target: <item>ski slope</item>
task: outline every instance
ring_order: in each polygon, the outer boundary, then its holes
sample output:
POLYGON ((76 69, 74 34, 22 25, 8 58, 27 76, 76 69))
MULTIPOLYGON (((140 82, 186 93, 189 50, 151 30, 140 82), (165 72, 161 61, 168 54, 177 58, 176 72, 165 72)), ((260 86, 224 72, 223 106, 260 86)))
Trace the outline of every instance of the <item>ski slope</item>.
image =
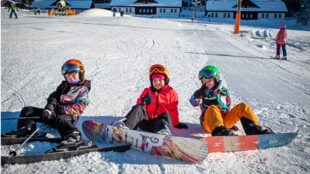
MULTIPOLYGON (((292 143, 285 147, 262 150, 210 154, 206 160, 198 164, 188 164, 184 162, 155 156, 137 151, 94 153, 59 161, 43 162, 26 165, 9 165, 1 166, 1 173, 168 173, 310 173, 310 167, 310 66, 310 31, 295 30, 293 25, 288 25, 288 36, 287 43, 288 61, 281 61, 270 58, 275 56, 275 38, 280 25, 260 23, 246 26, 246 22, 241 22, 241 34, 233 35, 234 24, 220 22, 193 21, 185 19, 144 18, 128 16, 112 18, 112 14, 96 9, 71 17, 48 17, 45 13, 38 16, 26 11, 18 13, 19 20, 9 19, 7 9, 1 8, 1 117, 18 117, 21 109, 25 106, 44 107, 49 94, 53 92, 64 78, 61 74, 61 66, 66 60, 75 58, 82 61, 86 70, 86 78, 92 81, 92 88, 89 94, 91 102, 81 117, 77 126, 81 131, 81 125, 84 120, 92 120, 109 123, 124 117, 135 103, 144 88, 149 87, 148 70, 152 64, 162 64, 171 72, 170 85, 179 93, 179 120, 189 125, 189 130, 174 129, 173 134, 181 136, 198 137, 210 136, 201 127, 199 123, 200 109, 191 107, 188 99, 201 85, 198 79, 198 71, 206 65, 214 65, 219 68, 221 77, 230 91, 233 106, 241 102, 246 102, 252 107, 260 123, 271 128, 276 132, 291 132, 299 130, 299 135, 292 143)), ((39 154, 57 144, 35 142, 28 144, 21 150, 21 154, 39 154)), ((16 121, 1 121, 1 131, 6 132, 16 128, 16 121)), ((18 146, 1 146, 1 155, 7 155, 9 150, 18 146)), ((238 125, 241 130, 236 134, 244 134, 239 121, 238 125)))

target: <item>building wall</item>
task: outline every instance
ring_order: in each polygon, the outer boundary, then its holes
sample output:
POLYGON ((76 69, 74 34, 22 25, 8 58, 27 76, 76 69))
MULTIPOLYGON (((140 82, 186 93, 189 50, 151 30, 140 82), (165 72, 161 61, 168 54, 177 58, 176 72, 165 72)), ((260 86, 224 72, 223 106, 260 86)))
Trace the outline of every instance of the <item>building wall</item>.
POLYGON ((174 15, 179 16, 180 12, 180 8, 168 8, 158 7, 156 13, 158 15, 174 15))
MULTIPOLYGON (((171 15, 179 16, 180 10, 180 8, 169 8, 159 7, 155 7, 156 9, 156 11, 154 10, 153 14, 160 15, 171 15)), ((124 11, 125 14, 136 14, 135 11, 136 10, 135 7, 116 7, 118 13, 119 12, 124 11)), ((151 7, 145 7, 145 9, 142 9, 137 7, 138 13, 144 13, 146 14, 144 15, 148 15, 152 14, 150 10, 151 10, 151 7), (140 11, 141 9, 141 12, 140 11), (143 11, 144 10, 146 11, 143 11), (148 10, 150 11, 147 11, 148 10)), ((112 11, 114 7, 111 7, 111 9, 112 11)))
POLYGON ((207 15, 207 17, 214 18, 228 18, 228 19, 230 18, 234 18, 234 13, 232 12, 208 12, 207 15))
MULTIPOLYGON (((133 7, 116 7, 117 11, 118 12, 119 12, 123 11, 125 15, 126 14, 135 14, 135 8, 133 7)), ((110 9, 112 10, 115 8, 113 7, 110 9)))
MULTIPOLYGON (((275 13, 263 12, 259 12, 257 15, 257 19, 265 19, 276 20, 285 19, 285 13, 275 13)), ((214 18, 219 18, 223 19, 228 18, 234 18, 234 13, 232 12, 208 12, 207 15, 207 17, 214 18)), ((242 11, 241 14, 242 15, 247 15, 244 13, 242 14, 242 11)), ((248 18, 249 19, 251 19, 249 15, 248 18)), ((254 15, 251 17, 254 18, 254 15)))
POLYGON ((285 13, 272 13, 260 12, 262 13, 258 13, 258 19, 269 19, 274 20, 285 19, 285 13))

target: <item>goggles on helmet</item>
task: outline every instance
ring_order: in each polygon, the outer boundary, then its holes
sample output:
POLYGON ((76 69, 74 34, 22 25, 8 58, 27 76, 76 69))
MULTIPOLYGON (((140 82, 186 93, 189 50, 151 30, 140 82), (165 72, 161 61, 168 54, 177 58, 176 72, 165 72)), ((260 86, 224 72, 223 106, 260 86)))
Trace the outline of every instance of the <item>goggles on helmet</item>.
POLYGON ((149 74, 151 75, 155 73, 159 73, 166 74, 165 69, 165 68, 159 65, 153 65, 150 69, 149 74))
POLYGON ((79 73, 83 68, 81 66, 74 64, 64 64, 62 68, 62 75, 64 75, 70 73, 79 73))
POLYGON ((200 80, 205 79, 213 79, 213 78, 217 79, 218 77, 218 73, 213 71, 207 70, 201 70, 199 74, 199 78, 200 80))

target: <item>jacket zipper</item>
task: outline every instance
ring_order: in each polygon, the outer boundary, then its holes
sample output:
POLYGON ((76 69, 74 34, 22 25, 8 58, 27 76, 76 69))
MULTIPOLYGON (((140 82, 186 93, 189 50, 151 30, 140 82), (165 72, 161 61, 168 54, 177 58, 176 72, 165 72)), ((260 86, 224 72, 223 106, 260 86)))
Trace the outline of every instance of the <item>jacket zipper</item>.
POLYGON ((157 105, 155 111, 153 115, 153 120, 154 118, 159 105, 159 99, 158 101, 159 96, 159 92, 157 95, 157 105))

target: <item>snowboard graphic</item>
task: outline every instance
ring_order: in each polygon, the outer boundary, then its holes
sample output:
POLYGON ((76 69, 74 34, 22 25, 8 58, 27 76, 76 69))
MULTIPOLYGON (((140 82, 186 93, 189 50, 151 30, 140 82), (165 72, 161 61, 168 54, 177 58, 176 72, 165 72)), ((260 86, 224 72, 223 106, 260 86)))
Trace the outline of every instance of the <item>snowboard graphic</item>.
POLYGON ((115 144, 115 145, 126 144, 131 144, 131 149, 133 149, 152 154, 166 157, 181 160, 192 163, 198 163, 202 161, 207 157, 208 153, 208 148, 205 142, 197 139, 182 137, 173 136, 169 136, 146 132, 120 128, 105 124, 91 121, 88 120, 83 122, 82 126, 84 133, 88 139, 96 143, 115 144))
POLYGON ((208 137, 204 138, 209 150, 209 153, 220 152, 244 151, 246 150, 265 149, 276 147, 286 146, 287 145, 296 137, 298 133, 294 132, 295 133, 289 133, 267 134, 260 135, 228 136, 218 136, 208 137))

